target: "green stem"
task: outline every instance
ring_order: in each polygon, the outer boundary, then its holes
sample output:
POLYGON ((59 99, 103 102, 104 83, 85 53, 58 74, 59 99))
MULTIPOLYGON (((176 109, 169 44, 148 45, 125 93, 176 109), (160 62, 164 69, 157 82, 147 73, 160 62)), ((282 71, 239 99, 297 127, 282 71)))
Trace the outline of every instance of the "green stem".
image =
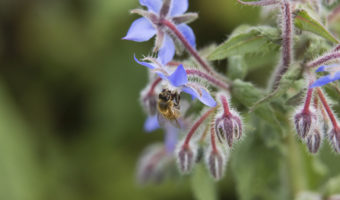
POLYGON ((288 149, 286 158, 287 160, 287 169, 289 176, 289 182, 290 192, 292 196, 292 199, 295 199, 296 195, 305 188, 306 188, 305 171, 303 168, 301 150, 298 145, 296 138, 294 137, 294 133, 290 131, 285 141, 288 149))

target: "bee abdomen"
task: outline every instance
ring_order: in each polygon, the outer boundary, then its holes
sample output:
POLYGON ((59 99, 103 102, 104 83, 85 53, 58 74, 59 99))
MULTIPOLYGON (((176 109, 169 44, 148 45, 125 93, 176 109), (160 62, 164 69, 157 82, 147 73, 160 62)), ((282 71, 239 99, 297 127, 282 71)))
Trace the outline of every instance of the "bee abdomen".
POLYGON ((168 103, 164 102, 159 102, 158 104, 158 108, 162 111, 166 111, 167 110, 169 106, 168 103))

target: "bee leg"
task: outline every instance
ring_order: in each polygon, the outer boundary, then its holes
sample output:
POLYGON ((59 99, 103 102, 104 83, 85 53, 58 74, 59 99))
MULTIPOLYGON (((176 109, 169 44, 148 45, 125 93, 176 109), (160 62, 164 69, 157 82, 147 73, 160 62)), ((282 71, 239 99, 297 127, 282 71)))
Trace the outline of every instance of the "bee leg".
POLYGON ((181 127, 178 120, 176 118, 175 120, 177 128, 180 128, 181 127))
POLYGON ((178 110, 169 110, 170 114, 172 117, 171 121, 174 122, 175 120, 175 124, 171 123, 178 128, 180 128, 181 127, 179 121, 176 119, 178 118, 180 113, 179 112, 178 110))
POLYGON ((174 101, 174 106, 179 109, 180 96, 177 92, 173 92, 175 93, 172 93, 172 98, 174 101))

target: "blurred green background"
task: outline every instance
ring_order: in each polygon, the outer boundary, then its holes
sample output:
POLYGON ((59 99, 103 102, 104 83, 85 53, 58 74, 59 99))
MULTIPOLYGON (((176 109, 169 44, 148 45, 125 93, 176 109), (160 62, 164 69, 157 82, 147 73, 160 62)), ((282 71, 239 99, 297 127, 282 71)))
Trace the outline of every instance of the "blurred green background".
MULTIPOLYGON (((157 185, 140 186, 135 182, 136 164, 141 151, 149 144, 163 140, 163 133, 145 134, 142 129, 145 116, 138 101, 140 91, 147 82, 147 71, 133 62, 133 53, 139 57, 150 54, 153 42, 141 43, 120 40, 126 33, 130 25, 138 16, 130 15, 128 11, 139 6, 136 0, 0 0, 0 200, 34 200, 141 199, 193 199, 187 176, 178 181, 170 181, 157 185)), ((189 11, 197 11, 201 17, 191 25, 196 34, 198 47, 201 48, 214 42, 221 43, 236 26, 243 23, 254 24, 258 17, 258 10, 240 5, 236 1, 218 0, 191 0, 189 11)), ((219 196, 234 196, 234 191, 225 187, 230 184, 231 175, 227 170, 225 179, 220 183, 219 196)))

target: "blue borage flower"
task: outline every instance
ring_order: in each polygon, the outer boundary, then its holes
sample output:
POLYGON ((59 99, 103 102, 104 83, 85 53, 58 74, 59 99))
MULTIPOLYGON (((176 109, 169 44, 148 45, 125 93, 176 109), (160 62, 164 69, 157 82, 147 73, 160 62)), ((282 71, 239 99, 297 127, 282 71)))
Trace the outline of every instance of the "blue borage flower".
POLYGON ((152 132, 158 129, 159 127, 160 129, 160 126, 158 122, 158 118, 157 115, 151 115, 153 116, 148 116, 144 124, 144 130, 147 132, 152 132))
POLYGON ((178 66, 176 70, 171 74, 169 72, 164 66, 159 63, 154 59, 150 58, 145 58, 145 60, 153 61, 151 62, 153 63, 143 62, 139 61, 136 57, 134 57, 135 61, 139 64, 149 68, 150 69, 154 72, 158 74, 163 80, 165 80, 170 83, 170 85, 174 87, 180 92, 182 91, 191 95, 192 95, 193 98, 197 98, 199 100, 204 104, 210 107, 215 107, 217 104, 208 91, 202 86, 198 84, 189 82, 187 76, 187 74, 182 64, 178 66))
POLYGON ((165 147, 167 152, 169 153, 173 153, 175 150, 178 140, 179 129, 169 124, 167 124, 165 128, 166 133, 165 138, 165 147))
POLYGON ((318 72, 322 72, 326 71, 330 73, 331 74, 322 77, 316 80, 310 87, 312 88, 321 86, 325 85, 329 83, 340 79, 340 64, 334 64, 330 65, 325 65, 320 67, 315 71, 318 72))
POLYGON ((167 32, 166 27, 162 25, 161 21, 164 19, 168 20, 174 23, 177 29, 181 32, 191 45, 195 48, 196 45, 195 40, 195 36, 192 30, 189 26, 185 24, 191 21, 195 18, 197 18, 197 14, 192 13, 184 14, 188 8, 188 0, 164 0, 162 3, 162 0, 139 0, 140 4, 147 7, 148 11, 137 9, 131 12, 136 13, 144 16, 134 21, 128 31, 127 35, 122 39, 129 40, 138 42, 142 42, 146 41, 150 39, 156 34, 156 42, 154 51, 158 51, 158 55, 159 61, 163 64, 165 64, 172 60, 175 54, 175 45, 172 37, 167 32))
MULTIPOLYGON (((166 124, 164 128, 166 133, 165 138, 165 148, 168 153, 173 153, 175 149, 178 139, 178 135, 179 129, 171 125, 167 124, 166 124)), ((144 130, 149 133, 150 132, 154 131, 160 128, 160 126, 158 122, 158 118, 157 115, 152 115, 154 116, 148 116, 147 120, 145 122, 144 126, 144 130)))

